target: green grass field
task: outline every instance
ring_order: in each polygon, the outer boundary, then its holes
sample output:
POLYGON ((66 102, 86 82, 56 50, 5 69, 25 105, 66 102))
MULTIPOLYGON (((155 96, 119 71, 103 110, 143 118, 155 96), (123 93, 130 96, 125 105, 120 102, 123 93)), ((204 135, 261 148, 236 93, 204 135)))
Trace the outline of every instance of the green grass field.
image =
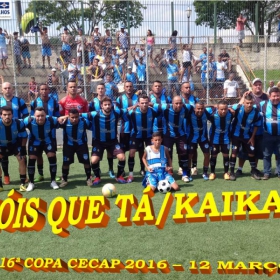
MULTIPOLYGON (((66 262, 72 258, 120 259, 124 264, 127 259, 140 260, 167 260, 171 267, 171 272, 167 274, 138 273, 132 274, 123 269, 120 274, 110 273, 78 273, 69 268, 69 273, 57 273, 34 272, 26 268, 21 272, 10 272, 0 269, 1 279, 41 279, 138 279, 208 279, 212 280, 221 279, 267 279, 267 275, 219 275, 217 271, 217 261, 225 261, 244 262, 255 261, 264 262, 273 261, 280 263, 278 236, 278 231, 280 227, 280 221, 271 217, 268 219, 220 222, 189 223, 177 224, 173 221, 172 216, 175 211, 175 200, 174 200, 164 228, 160 231, 154 226, 147 225, 141 226, 133 225, 129 227, 122 226, 116 222, 121 210, 115 204, 116 198, 110 198, 111 209, 106 213, 111 217, 107 228, 87 228, 80 230, 72 226, 68 228, 71 235, 67 238, 62 238, 53 234, 50 226, 47 222, 42 232, 20 232, 10 233, 2 231, 0 236, 1 252, 0 258, 6 257, 35 258, 60 258, 66 262), (192 275, 188 269, 190 260, 194 260, 198 263, 203 260, 209 261, 212 266, 212 275, 192 275), (171 264, 180 264, 185 268, 185 272, 175 272, 171 264)), ((267 181, 256 181, 251 179, 249 175, 249 164, 245 163, 244 176, 233 182, 224 181, 221 160, 221 154, 217 165, 217 180, 204 182, 200 175, 194 178, 192 183, 183 183, 179 176, 175 175, 181 188, 180 193, 198 192, 201 200, 194 208, 197 212, 206 192, 212 192, 219 211, 223 211, 222 191, 244 191, 261 190, 260 202, 256 204, 262 206, 267 197, 270 190, 278 190, 280 181, 275 177, 267 181)), ((113 180, 107 176, 108 166, 106 161, 102 162, 101 169, 103 173, 101 186, 90 188, 86 186, 83 166, 77 163, 71 166, 68 187, 55 191, 49 187, 49 175, 47 161, 44 157, 45 181, 37 184, 37 188, 32 192, 22 194, 26 198, 39 197, 49 204, 56 196, 62 196, 66 198, 76 196, 91 196, 100 195, 102 185, 113 180)), ((139 173, 139 165, 135 166, 135 182, 125 185, 115 184, 119 194, 133 194, 140 201, 143 190, 139 173)), ((19 186, 19 179, 15 158, 10 158, 10 174, 13 185, 5 186, 5 191, 0 194, 0 199, 3 200, 7 197, 8 191, 19 186)), ((152 199, 156 216, 161 206, 165 196, 157 192, 152 199)), ((58 159, 58 176, 61 172, 62 154, 59 150, 58 159)), ((200 154, 198 168, 202 170, 202 159, 200 154)), ((234 211, 236 208, 236 202, 232 202, 234 211)), ((175 171, 178 165, 174 160, 175 171)), ((116 170, 117 163, 115 160, 114 165, 116 170)), ((131 215, 135 214, 134 208, 131 215)), ((279 278, 276 273, 275 279, 279 278)))
MULTIPOLYGON (((279 70, 267 70, 266 77, 266 88, 270 87, 269 86, 269 81, 272 80, 275 82, 275 87, 280 80, 279 70)), ((255 70, 253 71, 256 76, 257 77, 261 78, 263 81, 264 77, 264 70, 255 70)))

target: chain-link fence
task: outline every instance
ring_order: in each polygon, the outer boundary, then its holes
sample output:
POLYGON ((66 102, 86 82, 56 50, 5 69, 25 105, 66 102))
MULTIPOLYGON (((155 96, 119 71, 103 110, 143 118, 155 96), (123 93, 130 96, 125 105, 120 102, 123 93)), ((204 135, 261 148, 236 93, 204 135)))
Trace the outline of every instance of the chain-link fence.
POLYGON ((170 37, 154 37, 155 44, 149 42, 146 37, 130 37, 130 44, 126 50, 118 47, 116 37, 108 45, 98 42, 99 47, 96 48, 91 36, 83 36, 77 45, 74 39, 69 51, 62 51, 62 43, 59 37, 51 42, 51 54, 48 61, 48 53, 42 54, 44 46, 32 44, 28 45, 26 39, 19 39, 15 36, 11 36, 8 51, 7 69, 0 69, 1 74, 4 80, 12 83, 15 87, 15 93, 29 102, 35 95, 29 93, 35 89, 33 79, 37 85, 41 83, 48 83, 51 88, 58 92, 60 99, 66 92, 66 84, 69 79, 77 81, 85 97, 90 100, 96 91, 96 84, 103 82, 114 82, 118 88, 118 92, 122 94, 124 81, 132 79, 135 89, 149 92, 154 81, 159 80, 165 85, 166 94, 171 95, 179 93, 178 88, 183 81, 190 81, 194 94, 208 102, 216 102, 224 97, 224 81, 229 79, 230 73, 234 74, 233 80, 237 81, 241 94, 250 88, 250 82, 257 76, 264 81, 263 89, 267 90, 269 80, 275 80, 275 86, 280 79, 278 65, 280 50, 275 37, 260 37, 256 43, 254 37, 246 37, 241 48, 237 44, 223 43, 224 38, 214 45, 212 37, 195 37, 191 52, 192 56, 190 65, 183 60, 182 47, 186 47, 189 37, 177 37, 175 44, 170 37), (96 71, 94 65, 94 59, 98 58, 99 69, 103 72, 101 76, 96 71), (226 62, 222 69, 218 63, 220 53, 226 62), (205 42, 202 44, 196 43, 197 40, 205 42), (203 58, 203 48, 207 49, 203 58), (158 41, 166 43, 158 45, 158 41), (229 54, 229 60, 224 54, 229 54), (116 58, 119 58, 117 64, 116 68, 116 58), (206 61, 205 66, 201 64, 206 61), (170 64, 175 66, 170 68, 170 64), (70 70, 75 69, 75 73, 70 70), (133 76, 137 77, 134 81, 133 76))

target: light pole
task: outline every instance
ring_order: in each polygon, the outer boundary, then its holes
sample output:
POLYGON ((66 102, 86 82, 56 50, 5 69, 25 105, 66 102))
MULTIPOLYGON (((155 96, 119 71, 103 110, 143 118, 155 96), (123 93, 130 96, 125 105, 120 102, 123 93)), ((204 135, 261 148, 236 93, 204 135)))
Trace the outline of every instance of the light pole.
POLYGON ((188 43, 189 45, 190 37, 190 18, 192 11, 190 6, 189 5, 186 11, 188 20, 188 43))

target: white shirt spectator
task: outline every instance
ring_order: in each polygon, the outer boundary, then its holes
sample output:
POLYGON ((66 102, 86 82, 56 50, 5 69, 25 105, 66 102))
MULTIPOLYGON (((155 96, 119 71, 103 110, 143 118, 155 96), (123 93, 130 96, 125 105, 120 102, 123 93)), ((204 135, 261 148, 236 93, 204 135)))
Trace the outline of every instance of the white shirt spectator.
POLYGON ((229 80, 229 79, 225 81, 224 86, 224 90, 226 90, 226 97, 237 97, 237 89, 239 89, 239 87, 238 83, 234 80, 229 80))
POLYGON ((223 80, 225 79, 225 75, 224 70, 228 69, 227 68, 227 66, 225 62, 218 62, 217 60, 216 64, 217 70, 217 74, 216 79, 219 80, 223 80))

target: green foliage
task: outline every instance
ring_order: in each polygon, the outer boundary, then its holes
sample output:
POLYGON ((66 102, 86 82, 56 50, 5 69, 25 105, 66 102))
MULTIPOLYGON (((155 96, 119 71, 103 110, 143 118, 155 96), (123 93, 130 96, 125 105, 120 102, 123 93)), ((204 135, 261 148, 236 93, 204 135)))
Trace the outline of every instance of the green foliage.
MULTIPOLYGON (((85 33, 89 34, 93 31, 93 27, 103 21, 104 28, 109 28, 113 31, 117 29, 120 23, 126 24, 127 26, 136 28, 140 26, 143 19, 142 10, 147 8, 138 1, 106 1, 101 2, 97 1, 88 1, 83 4, 83 12, 85 24, 85 33)), ((34 10, 34 3, 36 8, 36 12, 44 26, 49 26, 54 23, 58 23, 57 30, 58 30, 65 26, 67 26, 71 30, 75 32, 78 28, 82 26, 82 15, 81 2, 73 1, 31 1, 25 12, 29 12, 34 10)))
POLYGON ((196 23, 198 25, 203 25, 211 27, 209 28, 214 28, 214 23, 216 19, 217 29, 230 29, 235 28, 237 18, 241 11, 247 19, 246 27, 250 30, 252 34, 255 34, 255 26, 258 22, 258 26, 257 30, 259 35, 269 35, 276 30, 274 30, 276 26, 277 21, 276 16, 280 11, 280 7, 279 2, 275 1, 199 1, 195 0, 194 2, 195 10, 197 14, 196 23), (214 6, 216 2, 217 8, 217 18, 214 18, 214 6), (258 20, 256 20, 256 11, 258 15, 258 20))

